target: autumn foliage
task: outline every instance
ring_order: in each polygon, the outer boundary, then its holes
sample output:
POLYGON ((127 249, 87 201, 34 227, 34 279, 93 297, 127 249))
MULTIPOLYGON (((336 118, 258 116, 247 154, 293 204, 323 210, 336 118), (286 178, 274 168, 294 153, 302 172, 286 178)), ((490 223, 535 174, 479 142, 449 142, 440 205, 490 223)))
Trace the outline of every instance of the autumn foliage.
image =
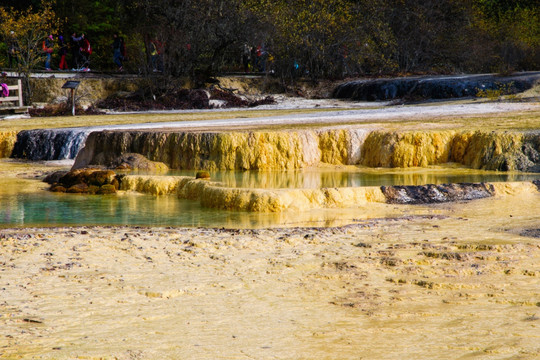
MULTIPOLYGON (((139 73, 152 73, 151 41, 157 41, 164 46, 160 55, 162 73, 167 76, 189 76, 197 82, 217 73, 245 70, 242 63, 242 49, 252 48, 249 70, 273 74, 289 82, 301 77, 315 79, 367 75, 373 76, 418 73, 503 72, 540 69, 540 8, 536 0, 279 0, 99 0, 83 2, 72 0, 45 1, 36 5, 36 0, 5 0, 6 7, 0 9, 3 24, 0 31, 4 42, 8 41, 10 29, 24 38, 29 47, 27 54, 36 54, 35 45, 50 30, 58 30, 57 34, 69 34, 73 31, 85 32, 93 42, 93 69, 113 70, 111 45, 113 32, 117 32, 126 39, 128 58, 126 68, 139 73)), ((24 66, 33 67, 38 56, 30 55, 24 66)))

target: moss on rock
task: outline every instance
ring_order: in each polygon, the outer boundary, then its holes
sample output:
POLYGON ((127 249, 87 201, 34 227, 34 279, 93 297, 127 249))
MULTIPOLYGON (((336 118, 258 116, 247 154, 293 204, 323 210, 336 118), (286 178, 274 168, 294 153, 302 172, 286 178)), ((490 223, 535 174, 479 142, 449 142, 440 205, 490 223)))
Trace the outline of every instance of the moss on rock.
POLYGON ((116 193, 116 188, 111 184, 105 184, 100 187, 96 194, 101 195, 112 194, 116 193))
POLYGON ((210 179, 210 173, 207 171, 198 171, 196 174, 196 179, 210 179))
POLYGON ((51 185, 50 191, 58 192, 77 193, 100 194, 109 194, 116 193, 120 186, 120 182, 115 172, 111 170, 92 169, 77 169, 64 174, 59 173, 54 176, 46 178, 50 181, 58 180, 51 185))

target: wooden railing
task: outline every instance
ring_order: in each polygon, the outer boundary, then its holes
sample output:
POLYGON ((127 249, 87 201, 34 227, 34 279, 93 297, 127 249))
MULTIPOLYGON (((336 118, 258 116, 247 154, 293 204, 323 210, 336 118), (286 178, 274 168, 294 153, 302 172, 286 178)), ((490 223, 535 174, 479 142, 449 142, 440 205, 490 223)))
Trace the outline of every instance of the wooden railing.
POLYGON ((19 78, 16 85, 8 85, 8 88, 10 93, 8 97, 0 97, 0 105, 2 105, 7 102, 14 102, 19 104, 15 106, 21 107, 20 108, 24 107, 23 100, 22 82, 19 78), (17 94, 12 96, 12 92, 14 92, 14 91, 18 93, 17 94))

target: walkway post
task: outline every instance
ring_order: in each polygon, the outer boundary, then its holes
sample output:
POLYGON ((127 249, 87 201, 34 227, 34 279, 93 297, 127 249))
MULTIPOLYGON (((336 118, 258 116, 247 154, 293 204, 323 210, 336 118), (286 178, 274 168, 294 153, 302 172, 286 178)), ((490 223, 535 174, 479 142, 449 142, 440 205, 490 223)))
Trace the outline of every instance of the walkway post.
POLYGON ((80 83, 80 81, 67 81, 62 87, 62 88, 71 90, 72 108, 72 115, 75 116, 75 94, 76 90, 80 83))

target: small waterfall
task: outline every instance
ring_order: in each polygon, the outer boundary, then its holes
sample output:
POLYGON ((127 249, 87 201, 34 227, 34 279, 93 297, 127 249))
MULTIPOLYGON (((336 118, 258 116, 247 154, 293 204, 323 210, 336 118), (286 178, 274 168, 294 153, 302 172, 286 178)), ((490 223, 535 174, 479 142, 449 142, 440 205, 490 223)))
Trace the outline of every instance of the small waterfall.
POLYGON ((348 164, 353 165, 360 164, 362 160, 362 148, 364 144, 365 140, 371 131, 364 129, 350 129, 349 132, 350 139, 348 149, 349 156, 348 157, 348 164))
POLYGON ((41 160, 54 160, 75 159, 79 151, 84 145, 91 130, 79 129, 49 129, 27 130, 18 133, 16 142, 12 153, 12 157, 17 158, 26 159, 34 161, 41 160))

